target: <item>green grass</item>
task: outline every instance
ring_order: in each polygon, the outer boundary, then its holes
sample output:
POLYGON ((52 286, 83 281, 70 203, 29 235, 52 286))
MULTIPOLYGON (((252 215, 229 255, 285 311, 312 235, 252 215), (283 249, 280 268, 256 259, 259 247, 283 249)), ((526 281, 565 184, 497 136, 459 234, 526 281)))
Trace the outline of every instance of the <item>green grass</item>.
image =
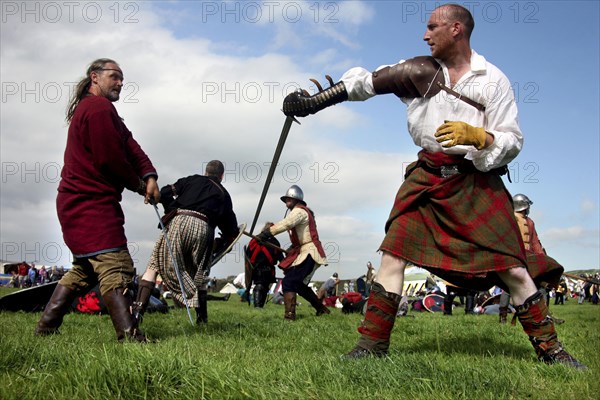
POLYGON ((588 303, 579 306, 572 299, 564 306, 551 306, 551 311, 567 322, 557 327, 560 339, 571 352, 589 367, 589 372, 580 372, 558 365, 549 366, 536 361, 534 352, 520 326, 498 325, 497 316, 465 316, 459 308, 451 318, 439 314, 411 313, 415 318, 403 317, 396 321, 389 358, 352 361, 341 361, 339 356, 352 348, 358 336, 356 330, 361 318, 360 314, 344 315, 338 310, 327 316, 317 317, 306 304, 298 308, 298 321, 291 323, 282 320, 283 308, 269 303, 264 310, 256 310, 243 303, 235 295, 227 302, 209 302, 209 325, 201 328, 190 326, 185 310, 178 309, 166 314, 147 314, 142 325, 152 344, 117 343, 109 316, 66 315, 60 336, 34 337, 33 332, 40 313, 0 313, 0 399, 355 399, 550 399, 596 399, 600 389, 599 375, 600 365, 600 307, 588 303))

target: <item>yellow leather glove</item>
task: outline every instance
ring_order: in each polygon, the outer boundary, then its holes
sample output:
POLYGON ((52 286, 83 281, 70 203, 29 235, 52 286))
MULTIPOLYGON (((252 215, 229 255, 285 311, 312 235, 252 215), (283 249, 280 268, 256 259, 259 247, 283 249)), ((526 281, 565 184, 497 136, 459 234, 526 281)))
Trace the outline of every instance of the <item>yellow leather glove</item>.
POLYGON ((472 126, 464 122, 458 121, 445 121, 436 131, 435 135, 437 143, 442 143, 443 141, 442 147, 446 148, 458 145, 473 145, 479 150, 483 149, 485 145, 487 134, 484 129, 472 126))

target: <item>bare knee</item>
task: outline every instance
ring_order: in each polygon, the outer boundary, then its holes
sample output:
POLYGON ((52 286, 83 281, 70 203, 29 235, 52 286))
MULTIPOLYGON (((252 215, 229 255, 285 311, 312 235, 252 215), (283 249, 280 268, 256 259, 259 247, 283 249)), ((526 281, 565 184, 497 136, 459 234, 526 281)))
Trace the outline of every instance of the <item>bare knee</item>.
POLYGON ((522 267, 518 267, 497 273, 498 275, 507 286, 515 304, 521 304, 530 296, 534 294, 537 290, 536 286, 526 268, 522 267))
POLYGON ((383 286, 387 291, 399 294, 401 293, 404 279, 404 273, 406 265, 406 261, 403 259, 386 252, 384 252, 382 256, 380 268, 375 279, 375 281, 383 286))

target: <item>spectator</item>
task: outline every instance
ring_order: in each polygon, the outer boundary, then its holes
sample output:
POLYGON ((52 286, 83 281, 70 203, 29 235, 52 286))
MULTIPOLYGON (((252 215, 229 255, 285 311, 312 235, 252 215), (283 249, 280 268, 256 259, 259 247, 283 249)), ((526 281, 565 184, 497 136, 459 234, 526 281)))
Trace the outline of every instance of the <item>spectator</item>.
POLYGON ((28 274, 29 266, 24 261, 19 264, 17 272, 18 272, 18 288, 22 288, 26 287, 26 283, 28 278, 28 274))
POLYGON ((35 266, 36 265, 32 263, 32 265, 28 272, 28 285, 26 286, 32 286, 30 287, 36 286, 37 282, 37 270, 35 266))
POLYGON ((47 271, 45 267, 46 266, 42 266, 38 274, 39 276, 39 283, 40 285, 44 285, 47 281, 48 276, 47 275, 47 271))
POLYGON ((336 288, 339 283, 338 275, 336 271, 333 275, 322 284, 318 291, 317 296, 321 302, 327 297, 336 296, 336 288))
POLYGON ((566 293, 567 291, 567 287, 566 283, 564 279, 562 279, 559 284, 557 288, 555 293, 556 295, 555 299, 554 304, 557 305, 559 304, 564 305, 566 293))

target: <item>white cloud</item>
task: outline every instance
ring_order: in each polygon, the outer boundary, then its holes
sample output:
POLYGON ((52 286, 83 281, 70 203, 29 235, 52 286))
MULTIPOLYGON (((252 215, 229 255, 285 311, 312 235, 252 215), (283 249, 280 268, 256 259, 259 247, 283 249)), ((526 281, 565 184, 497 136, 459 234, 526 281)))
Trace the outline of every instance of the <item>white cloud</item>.
POLYGON ((562 245, 569 244, 578 247, 593 247, 597 248, 600 243, 600 230, 596 229, 590 229, 579 225, 562 228, 552 228, 542 231, 540 235, 544 244, 551 243, 554 245, 562 245))
POLYGON ((589 199, 583 199, 580 205, 581 211, 583 215, 589 215, 597 211, 598 207, 596 203, 589 199))

